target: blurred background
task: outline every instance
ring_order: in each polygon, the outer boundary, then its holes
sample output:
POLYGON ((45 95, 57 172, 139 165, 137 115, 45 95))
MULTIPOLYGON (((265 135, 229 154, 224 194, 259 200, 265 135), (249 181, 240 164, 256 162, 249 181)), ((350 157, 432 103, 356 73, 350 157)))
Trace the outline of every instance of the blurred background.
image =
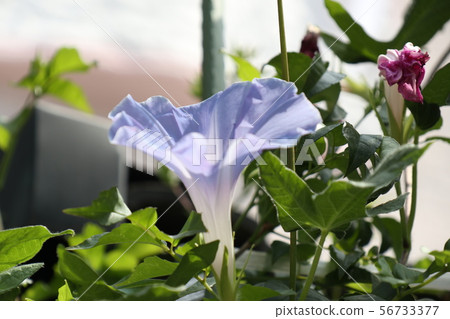
MULTIPOLYGON (((201 72, 202 56, 202 23, 201 0, 144 1, 134 0, 63 0, 32 1, 28 0, 1 0, 0 8, 0 117, 11 117, 19 112, 27 96, 26 90, 15 87, 13 83, 21 79, 27 72, 31 60, 39 53, 46 60, 61 46, 76 47, 85 61, 97 61, 97 67, 84 74, 69 76, 83 87, 96 115, 105 119, 110 110, 128 94, 140 101, 154 95, 163 95, 170 98, 175 105, 191 104, 199 100, 192 92, 201 72)), ((419 177, 418 210, 414 232, 412 258, 415 259, 422 255, 422 250, 440 249, 449 236, 450 216, 448 193, 448 178, 450 146, 437 142, 426 154, 419 165, 419 177)), ((229 52, 243 51, 249 54, 249 59, 255 66, 260 67, 279 52, 279 45, 276 4, 275 0, 225 0, 222 11, 215 13, 223 17, 224 33, 224 51, 229 52)), ((340 2, 370 35, 380 40, 389 40, 395 35, 402 23, 402 18, 410 0, 380 0, 376 1, 340 0, 340 2)), ((298 51, 308 25, 312 24, 339 37, 341 33, 326 11, 322 1, 302 0, 284 0, 288 51, 298 51)), ((371 84, 378 79, 378 71, 374 64, 340 65, 321 41, 319 45, 324 59, 356 80, 364 80, 371 84)), ((449 23, 424 49, 432 57, 426 67, 431 70, 447 48, 450 37, 449 23)), ((342 93, 340 105, 349 112, 348 121, 352 123, 361 115, 364 105, 360 100, 342 93)), ((450 136, 450 112, 448 108, 442 108, 444 123, 439 135, 450 136)), ((358 129, 365 133, 378 133, 375 120, 370 118, 358 129)), ((228 57, 224 57, 226 77, 230 79, 234 71, 234 65, 228 57)))

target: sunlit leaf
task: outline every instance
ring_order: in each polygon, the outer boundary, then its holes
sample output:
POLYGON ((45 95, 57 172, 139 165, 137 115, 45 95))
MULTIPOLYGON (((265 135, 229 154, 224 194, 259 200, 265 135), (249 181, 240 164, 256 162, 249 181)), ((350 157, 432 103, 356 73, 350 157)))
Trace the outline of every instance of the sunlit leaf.
POLYGON ((45 265, 42 263, 34 263, 32 264, 22 265, 11 268, 0 273, 0 294, 4 293, 19 286, 24 280, 30 277, 41 268, 45 265))
POLYGON ((138 265, 129 278, 124 281, 117 284, 120 287, 124 287, 135 286, 139 283, 142 284, 142 281, 145 285, 145 282, 152 278, 166 276, 171 275, 178 265, 177 263, 171 262, 160 258, 155 256, 145 258, 143 262, 138 265))
POLYGON ((71 292, 69 285, 65 279, 65 284, 58 289, 58 296, 57 300, 60 301, 70 301, 74 299, 71 292))
POLYGON ((203 269, 207 267, 214 261, 219 244, 218 240, 210 243, 194 248, 186 253, 183 257, 178 266, 166 282, 166 284, 173 287, 180 286, 186 284, 189 280, 203 269))
POLYGON ((261 76, 260 72, 252 65, 246 60, 243 58, 232 54, 226 53, 225 54, 227 55, 231 58, 233 59, 237 66, 237 72, 238 76, 241 81, 251 81, 255 78, 260 78, 261 76))
POLYGON ((260 165, 260 172, 264 187, 273 199, 277 207, 280 223, 285 231, 293 231, 301 228, 301 225, 310 225, 318 228, 324 231, 329 231, 339 226, 360 218, 366 217, 365 208, 367 198, 371 193, 373 189, 372 185, 343 181, 333 181, 323 192, 316 194, 311 191, 305 182, 292 171, 284 166, 277 157, 269 152, 265 152, 263 158, 268 165, 260 165))
POLYGON ((75 108, 88 113, 94 113, 81 87, 71 81, 61 78, 57 78, 50 81, 48 85, 45 88, 45 93, 52 95, 60 99, 71 106, 75 108))
POLYGON ((111 189, 101 192, 98 198, 94 200, 90 206, 64 209, 63 212, 70 215, 78 216, 94 220, 105 226, 111 225, 121 221, 131 214, 131 212, 124 202, 122 197, 116 187, 111 188, 111 189))
POLYGON ((79 72, 84 72, 90 69, 95 63, 88 64, 83 61, 80 56, 77 50, 73 48, 61 48, 56 52, 48 63, 48 67, 49 77, 54 77, 60 75, 64 73, 79 72))
POLYGON ((27 226, 27 227, 8 229, 9 230, 0 231, 0 271, 2 271, 24 262, 34 257, 40 250, 44 242, 50 238, 69 234, 73 235, 73 230, 68 230, 58 233, 51 233, 45 226, 27 226))

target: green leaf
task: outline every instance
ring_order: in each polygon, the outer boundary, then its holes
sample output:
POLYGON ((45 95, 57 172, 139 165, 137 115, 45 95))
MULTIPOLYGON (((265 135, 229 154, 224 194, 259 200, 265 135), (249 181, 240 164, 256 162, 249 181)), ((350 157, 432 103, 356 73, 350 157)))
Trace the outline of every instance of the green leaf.
POLYGON ((301 228, 301 225, 310 225, 318 228, 324 231, 328 231, 354 220, 361 218, 366 217, 365 208, 367 198, 371 193, 374 188, 370 185, 352 182, 340 181, 334 181, 322 192, 318 194, 314 194, 309 188, 306 183, 291 170, 282 165, 281 161, 274 155, 269 152, 265 152, 263 158, 268 165, 260 166, 260 174, 265 188, 272 198, 277 207, 280 223, 285 231, 292 231, 301 228))
POLYGON ((297 245, 297 261, 300 262, 305 262, 312 257, 315 253, 316 248, 315 244, 307 243, 301 243, 297 245))
POLYGON ((285 167, 282 163, 276 156, 269 152, 265 152, 262 157, 267 165, 260 165, 260 175, 264 186, 277 208, 278 216, 281 225, 285 231, 292 231, 300 228, 297 219, 302 218, 301 224, 307 224, 316 225, 314 213, 315 208, 312 198, 312 192, 304 181, 297 176, 295 172, 285 167))
POLYGON ((45 265, 42 263, 34 263, 32 264, 22 265, 11 268, 0 273, 0 294, 4 293, 15 288, 21 284, 24 280, 30 277, 41 268, 45 265))
POLYGON ((389 43, 389 48, 396 48, 401 49, 406 42, 412 42, 414 45, 421 46, 427 43, 444 25, 450 18, 450 1, 434 0, 414 0, 405 15, 402 27, 401 28, 394 39, 389 43))
POLYGON ((386 202, 375 207, 373 207, 367 208, 367 215, 372 217, 377 215, 384 214, 396 211, 404 207, 404 204, 409 194, 410 193, 405 193, 392 200, 386 202))
POLYGON ((281 257, 286 256, 289 252, 290 247, 287 243, 276 240, 272 242, 271 247, 271 259, 272 265, 276 263, 281 257))
POLYGON ((362 28, 345 10, 337 1, 325 0, 326 6, 330 14, 337 24, 350 40, 348 44, 341 42, 336 38, 325 33, 320 33, 325 42, 336 54, 342 61, 350 63, 355 63, 369 61, 376 62, 378 54, 385 54, 387 49, 401 49, 406 42, 411 42, 415 45, 421 46, 428 42, 435 34, 450 18, 450 4, 448 1, 434 0, 415 0, 410 7, 405 16, 403 25, 393 40, 389 42, 383 42, 372 39, 362 28))
POLYGON ((172 237, 159 230, 155 225, 158 218, 156 209, 152 207, 146 207, 148 208, 141 209, 132 213, 126 218, 131 221, 133 225, 139 226, 142 230, 151 232, 154 236, 157 239, 168 242, 173 243, 174 241, 172 237))
POLYGON ((408 166, 415 163, 427 149, 429 144, 422 148, 419 148, 413 145, 402 145, 387 154, 375 168, 372 174, 363 181, 374 186, 379 189, 387 185, 399 177, 403 170, 408 166))
POLYGON ((169 278, 167 279, 166 284, 173 287, 180 286, 186 284, 189 280, 203 269, 207 267, 214 261, 216 253, 218 249, 219 245, 219 241, 215 241, 210 243, 194 248, 186 253, 183 257, 178 266, 169 278))
POLYGON ((420 282, 423 277, 423 273, 420 271, 409 268, 404 265, 398 263, 394 266, 393 270, 393 274, 395 277, 400 279, 409 284, 413 283, 420 282))
POLYGON ((101 192, 98 198, 94 200, 90 206, 75 208, 69 208, 62 211, 65 213, 71 215, 83 217, 94 220, 103 225, 108 226, 124 220, 131 212, 124 202, 122 197, 116 187, 111 188, 111 189, 101 192))
POLYGON ((27 88, 33 91, 34 94, 38 96, 42 94, 42 87, 47 79, 47 68, 45 63, 41 60, 39 56, 36 56, 31 62, 28 74, 17 83, 17 86, 27 88))
POLYGON ((367 208, 367 215, 370 216, 376 216, 380 214, 384 214, 399 210, 400 208, 404 207, 404 204, 409 194, 410 193, 405 193, 392 200, 386 202, 375 207, 371 208, 367 208))
POLYGON ((6 123, 1 123, 0 134, 0 144, 4 146, 3 154, 0 146, 0 190, 4 187, 9 170, 10 165, 11 165, 20 134, 23 128, 28 121, 34 109, 30 107, 25 107, 14 119, 6 123))
POLYGON ((319 80, 309 91, 305 92, 305 93, 309 98, 313 99, 315 95, 316 95, 326 90, 336 84, 340 83, 340 82, 346 75, 339 73, 338 73, 331 71, 327 71, 321 76, 319 80))
POLYGON ((27 227, 8 229, 9 230, 0 231, 0 272, 16 265, 27 261, 35 256, 40 250, 44 242, 50 238, 69 234, 72 235, 75 233, 71 230, 66 230, 59 233, 51 233, 45 226, 27 226, 27 227))
POLYGON ((68 104, 73 107, 81 111, 89 113, 93 113, 93 111, 89 104, 87 99, 81 87, 74 83, 68 80, 60 78, 55 78, 50 81, 48 85, 46 85, 44 93, 52 95, 60 99, 68 104))
POLYGON ((436 140, 442 141, 447 143, 450 144, 450 138, 439 136, 432 136, 434 137, 430 137, 425 140, 426 142, 436 140))
MULTIPOLYGON (((11 139, 11 133, 7 128, 6 126, 1 123, 0 124, 0 150, 4 150, 3 151, 7 150, 8 147, 11 139)), ((0 158, 1 160, 1 156, 0 158)))
POLYGON ((373 221, 373 225, 381 232, 382 236, 382 242, 380 248, 380 253, 384 252, 388 249, 392 247, 398 260, 401 257, 403 248, 402 247, 402 228, 400 223, 394 219, 390 218, 383 218, 375 217, 373 221))
POLYGON ((162 243, 143 230, 139 227, 135 225, 127 223, 125 223, 115 228, 111 232, 107 232, 93 236, 78 245, 73 247, 69 247, 68 250, 88 249, 102 245, 121 244, 131 244, 136 243, 150 244, 158 246, 161 246, 162 243))
POLYGON ((423 130, 427 130, 431 128, 438 123, 441 118, 441 114, 439 105, 431 103, 426 102, 425 100, 423 104, 419 103, 416 103, 408 101, 405 101, 405 104, 409 110, 410 110, 414 117, 416 124, 419 128, 423 130))
POLYGON ((177 247, 175 251, 177 255, 184 256, 187 252, 196 247, 200 245, 201 242, 200 237, 198 234, 195 237, 186 243, 183 244, 177 247))
POLYGON ((435 251, 430 252, 430 255, 434 256, 436 264, 440 267, 444 267, 446 265, 450 264, 450 250, 438 251, 435 250, 435 251))
POLYGON ((255 286, 248 284, 246 284, 238 289, 237 294, 237 299, 241 301, 259 301, 274 297, 279 296, 278 292, 266 287, 259 286, 255 286))
POLYGON ((448 99, 450 95, 450 62, 436 72, 425 88, 422 92, 425 101, 429 104, 436 104, 440 106, 448 104, 448 99))
POLYGON ((204 225, 201 218, 201 214, 197 213, 193 211, 194 212, 191 212, 187 220, 183 226, 180 232, 176 235, 175 235, 171 237, 175 239, 174 245, 177 246, 181 239, 187 237, 189 237, 195 235, 199 233, 206 232, 207 230, 204 225))
POLYGON ((98 274, 89 266, 77 255, 73 253, 67 252, 62 245, 57 246, 58 264, 58 268, 61 275, 64 279, 70 280, 69 281, 82 286, 85 285, 90 285, 98 280, 99 278, 98 274))
POLYGON ((243 58, 232 54, 226 53, 225 54, 227 55, 231 58, 233 59, 237 66, 237 72, 238 76, 241 81, 251 81, 255 78, 260 78, 261 76, 260 72, 252 65, 246 60, 243 58))
MULTIPOLYGON (((302 92, 310 71, 310 66, 313 60, 308 56, 301 53, 292 52, 288 52, 289 70, 290 78, 292 82, 294 82, 298 89, 298 92, 302 92)), ((268 64, 274 67, 279 75, 283 74, 282 73, 282 66, 281 55, 277 55, 277 56, 271 59, 268 64)))
POLYGON ((349 160, 345 175, 347 175, 368 161, 380 146, 382 141, 382 137, 378 135, 367 135, 365 134, 361 135, 355 130, 351 124, 347 123, 342 129, 344 136, 348 142, 349 154, 349 160))
MULTIPOLYGON (((0 301, 15 301, 19 295, 20 293, 20 288, 18 287, 15 288, 8 291, 4 293, 0 293, 0 301)), ((21 297, 25 300, 29 300, 28 299, 21 297)))
POLYGON ((58 289, 58 296, 57 301, 70 301, 74 299, 69 286, 68 282, 65 279, 65 284, 58 289))
POLYGON ((342 129, 340 128, 344 123, 340 122, 342 123, 333 124, 323 127, 312 133, 307 138, 311 138, 315 141, 325 136, 330 139, 330 144, 331 142, 333 146, 340 146, 346 144, 347 142, 342 133, 342 129))
POLYGON ((178 299, 180 294, 185 291, 183 287, 170 287, 164 284, 158 283, 147 286, 143 289, 138 290, 135 292, 128 293, 123 300, 128 301, 173 301, 178 299))
POLYGON ((78 289, 76 294, 74 293, 75 300, 90 301, 88 300, 97 301, 108 300, 113 301, 118 300, 122 300, 124 296, 123 293, 107 284, 103 282, 97 282, 91 286, 91 284, 82 286, 78 289))
POLYGON ((332 258, 333 256, 333 261, 339 265, 337 268, 338 276, 339 279, 342 279, 345 274, 346 276, 349 272, 349 269, 355 265, 358 261, 364 254, 364 252, 360 250, 356 250, 348 253, 347 254, 337 249, 335 246, 331 245, 330 248, 330 254, 332 258))
POLYGON ((357 51, 366 58, 372 61, 376 61, 378 55, 384 51, 386 46, 381 43, 374 40, 369 36, 367 34, 363 29, 347 12, 338 2, 329 0, 324 1, 329 13, 338 25, 345 33, 349 39, 351 44, 351 48, 357 51))
POLYGON ((48 64, 48 68, 49 76, 52 77, 58 76, 64 73, 77 72, 84 72, 90 69, 95 63, 88 64, 83 61, 79 55, 78 51, 73 48, 61 48, 55 53, 51 59, 48 64))
POLYGON ((155 256, 145 258, 143 262, 139 264, 129 278, 117 284, 120 288, 127 287, 136 287, 136 284, 142 285, 147 283, 149 279, 165 276, 171 275, 178 265, 177 263, 170 262, 166 260, 160 258, 155 256))
POLYGON ((380 151, 380 156, 382 159, 386 157, 391 153, 395 152, 400 146, 400 145, 397 140, 396 140, 393 138, 388 136, 384 136, 382 140, 380 151))
MULTIPOLYGON (((105 262, 106 246, 99 246, 86 250, 78 250, 77 253, 79 255, 95 270, 100 270, 103 266, 105 262)), ((83 226, 82 231, 76 234, 75 236, 68 238, 68 242, 69 246, 76 246, 95 235, 103 234, 104 230, 101 226, 93 223, 89 222, 83 226)))
POLYGON ((310 70, 305 84, 303 88, 303 90, 305 94, 308 98, 310 97, 310 93, 312 89, 319 81, 326 72, 329 64, 328 62, 324 62, 319 56, 315 56, 317 57, 314 57, 310 66, 310 70))
POLYGON ((324 41, 327 46, 343 61, 349 63, 355 63, 373 61, 362 54, 360 52, 357 48, 354 48, 351 44, 347 44, 342 42, 337 38, 331 35, 321 31, 321 37, 324 41))

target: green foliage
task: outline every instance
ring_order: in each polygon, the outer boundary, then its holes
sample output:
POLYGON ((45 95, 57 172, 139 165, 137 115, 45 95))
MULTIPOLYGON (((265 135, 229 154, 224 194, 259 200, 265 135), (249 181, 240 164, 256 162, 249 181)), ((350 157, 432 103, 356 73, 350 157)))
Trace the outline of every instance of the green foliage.
POLYGON ((380 214, 384 214, 396 211, 403 207, 404 207, 405 202, 409 194, 407 193, 401 195, 394 199, 386 202, 375 207, 371 207, 367 208, 366 212, 368 216, 376 216, 380 214))
POLYGON ((178 263, 171 262, 160 258, 155 256, 145 258, 143 262, 139 264, 128 279, 117 284, 120 288, 129 287, 134 287, 145 284, 148 282, 151 282, 151 278, 160 277, 171 275, 177 267, 178 263))
POLYGON ((345 175, 347 175, 362 165, 363 165, 373 156, 376 151, 380 146, 382 141, 382 137, 377 135, 369 135, 365 134, 361 135, 348 123, 343 127, 342 133, 348 142, 349 156, 349 162, 346 170, 345 175))
MULTIPOLYGON (((258 221, 236 255, 264 241, 266 235, 285 237, 277 228, 280 224, 285 231, 296 232, 298 242, 290 244, 280 240, 272 241, 267 263, 256 256, 258 267, 250 267, 252 257, 243 264, 236 287, 227 286, 228 277, 228 253, 225 249, 221 274, 212 274, 211 266, 219 249, 219 241, 205 244, 203 234, 207 232, 200 213, 191 212, 178 234, 168 234, 159 228, 157 208, 147 207, 131 212, 116 187, 104 191, 89 206, 65 209, 64 213, 89 219, 101 225, 88 222, 79 234, 67 239, 69 247, 58 246, 54 277, 48 282, 39 281, 29 286, 29 278, 43 267, 42 263, 23 264, 35 256, 47 239, 74 233, 70 230, 52 234, 45 226, 33 226, 0 231, 0 300, 174 300, 210 300, 221 299, 256 300, 288 300, 300 295, 308 300, 412 300, 422 293, 421 289, 450 270, 450 241, 440 250, 435 250, 413 268, 406 262, 410 244, 407 221, 413 219, 412 213, 399 219, 395 212, 415 205, 415 191, 398 189, 402 174, 409 165, 415 165, 431 144, 421 144, 417 137, 442 126, 440 107, 450 103, 450 68, 449 63, 437 71, 423 90, 424 104, 407 102, 401 131, 393 139, 383 87, 379 82, 371 89, 368 84, 358 86, 350 79, 344 89, 363 98, 363 115, 359 122, 353 125, 345 121, 346 112, 338 105, 344 74, 334 72, 319 54, 312 58, 301 53, 289 52, 288 57, 291 83, 320 110, 324 126, 298 140, 295 153, 298 160, 295 170, 288 169, 277 156, 283 153, 278 150, 264 153, 262 157, 267 166, 254 161, 244 170, 244 185, 253 198, 233 230, 240 232, 244 227, 242 221, 255 211, 258 221), (296 277, 296 285, 286 286, 287 280, 282 275, 282 266, 291 251, 296 251, 296 262, 311 269, 307 279, 296 277), (358 126, 371 112, 375 113, 385 136, 358 133, 358 126), (328 250, 331 261, 318 264, 322 250, 328 250), (397 197, 385 195, 396 184, 397 197), (405 205, 408 195, 414 205, 405 205), (222 280, 216 283, 214 275, 221 275, 222 280), (415 145, 407 143, 415 136, 415 145), (393 251, 395 258, 387 257, 393 251), (373 234, 381 234, 380 240, 373 234)), ((337 1, 325 0, 325 6, 337 25, 346 33, 348 43, 323 32, 322 38, 344 63, 373 62, 388 49, 400 49, 407 41, 422 46, 450 19, 450 2, 438 0, 413 0, 398 34, 391 41, 381 42, 371 38, 337 1)), ((73 72, 87 72, 93 65, 84 62, 75 49, 61 48, 48 62, 36 57, 31 63, 29 73, 17 84, 32 91, 30 102, 16 118, 7 123, 0 122, 0 189, 4 180, 20 133, 37 99, 49 94, 80 110, 91 111, 82 89, 64 76, 73 72)), ((261 77, 261 72, 238 53, 227 55, 236 63, 238 79, 246 81, 261 77)), ((158 176, 172 187, 180 181, 167 169, 158 176)), ((277 55, 268 62, 280 76, 282 72, 281 55, 277 55)), ((425 142, 437 140, 449 143, 449 138, 442 136, 427 137, 425 142)))
POLYGON ((73 298, 68 282, 67 284, 67 280, 63 286, 58 289, 58 296, 57 300, 60 301, 71 301, 75 298, 73 298))
POLYGON ((30 277, 41 268, 43 267, 43 263, 34 263, 32 264, 23 265, 10 268, 0 273, 0 294, 7 292, 15 288, 21 284, 24 280, 30 277))
POLYGON ((401 49, 406 42, 411 42, 415 45, 421 46, 427 43, 432 37, 450 18, 450 4, 448 1, 434 0, 414 0, 410 8, 406 13, 402 27, 394 38, 394 39, 388 42, 383 42, 372 39, 363 29, 347 12, 338 2, 330 0, 325 0, 325 4, 328 11, 337 24, 349 39, 349 43, 344 43, 335 37, 325 33, 320 33, 325 42, 343 62, 354 63, 369 61, 376 62, 378 55, 385 54, 387 49, 401 49))
POLYGON ((237 299, 241 301, 259 301, 273 297, 275 297, 279 295, 279 293, 269 288, 260 286, 253 286, 248 284, 239 288, 237 294, 237 299))
MULTIPOLYGON (((302 92, 305 84, 309 75, 311 68, 312 59, 308 56, 304 54, 300 53, 293 52, 289 52, 288 55, 289 67, 289 71, 290 77, 292 82, 294 82, 299 92, 302 92)), ((267 64, 274 67, 278 75, 281 77, 282 71, 282 64, 281 55, 277 55, 277 56, 271 59, 267 64)))
POLYGON ((125 219, 131 212, 125 204, 117 188, 113 187, 111 189, 101 192, 98 198, 89 206, 77 208, 69 208, 64 210, 63 212, 70 215, 78 216, 88 218, 96 221, 105 226, 111 225, 125 219))
POLYGON ((235 63, 237 67, 237 72, 238 78, 242 81, 251 81, 255 78, 260 78, 261 76, 260 72, 252 65, 245 59, 239 56, 231 54, 225 53, 227 55, 231 58, 232 58, 235 63))
POLYGON ((0 271, 3 271, 29 260, 35 256, 38 253, 45 241, 51 238, 68 234, 73 235, 73 230, 68 230, 58 233, 51 233, 45 226, 29 226, 27 227, 17 228, 0 231, 0 271))
POLYGON ((212 263, 214 259, 219 246, 219 242, 215 241, 192 249, 185 254, 182 258, 179 264, 175 270, 170 276, 165 283, 169 286, 175 287, 186 284, 191 278, 207 267, 212 263))
POLYGON ((439 106, 448 105, 450 101, 450 63, 448 63, 434 74, 433 77, 426 86, 423 91, 424 100, 428 103, 432 104, 436 104, 439 106))
POLYGON ((266 152, 262 157, 268 165, 260 166, 260 172, 264 187, 273 199, 277 209, 280 223, 285 231, 291 231, 299 229, 304 225, 313 226, 327 232, 349 222, 366 216, 365 211, 365 207, 368 196, 372 193, 373 187, 369 184, 359 184, 354 182, 336 181, 332 182, 323 192, 316 194, 311 191, 305 182, 292 171, 285 167, 273 154, 266 152))
POLYGON ((71 81, 61 77, 67 73, 80 72, 86 72, 96 64, 94 63, 88 64, 82 61, 77 50, 72 48, 60 48, 48 62, 44 62, 38 55, 31 63, 29 73, 17 83, 18 86, 30 89, 34 96, 37 98, 47 94, 52 95, 60 99, 69 105, 84 112, 92 113, 92 110, 88 102, 84 93, 80 87, 71 81))

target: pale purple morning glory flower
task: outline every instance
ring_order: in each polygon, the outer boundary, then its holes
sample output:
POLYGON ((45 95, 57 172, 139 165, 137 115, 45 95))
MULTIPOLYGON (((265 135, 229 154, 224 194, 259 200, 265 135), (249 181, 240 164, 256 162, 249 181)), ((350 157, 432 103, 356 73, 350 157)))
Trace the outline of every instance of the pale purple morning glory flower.
POLYGON ((113 122, 109 135, 113 144, 130 145, 129 141, 142 132, 153 132, 143 135, 144 139, 132 146, 149 154, 175 172, 187 188, 196 210, 201 214, 207 231, 204 236, 206 242, 220 240, 219 249, 212 267, 218 280, 221 276, 225 246, 228 252, 227 276, 234 284, 235 276, 233 241, 231 219, 231 206, 233 195, 239 175, 248 163, 264 150, 293 146, 300 136, 314 131, 321 118, 319 112, 303 94, 297 95, 295 85, 275 78, 256 79, 251 82, 240 82, 202 102, 197 104, 176 108, 166 98, 159 96, 153 97, 144 102, 138 103, 129 95, 109 114, 113 122))
POLYGON ((424 66, 429 59, 428 53, 422 53, 420 48, 409 42, 407 42, 402 50, 388 49, 386 55, 380 55, 378 58, 378 67, 380 71, 380 75, 384 76, 390 86, 398 83, 398 90, 402 95, 404 99, 415 102, 423 103, 423 97, 420 90, 420 86, 423 80, 425 73, 424 66))

